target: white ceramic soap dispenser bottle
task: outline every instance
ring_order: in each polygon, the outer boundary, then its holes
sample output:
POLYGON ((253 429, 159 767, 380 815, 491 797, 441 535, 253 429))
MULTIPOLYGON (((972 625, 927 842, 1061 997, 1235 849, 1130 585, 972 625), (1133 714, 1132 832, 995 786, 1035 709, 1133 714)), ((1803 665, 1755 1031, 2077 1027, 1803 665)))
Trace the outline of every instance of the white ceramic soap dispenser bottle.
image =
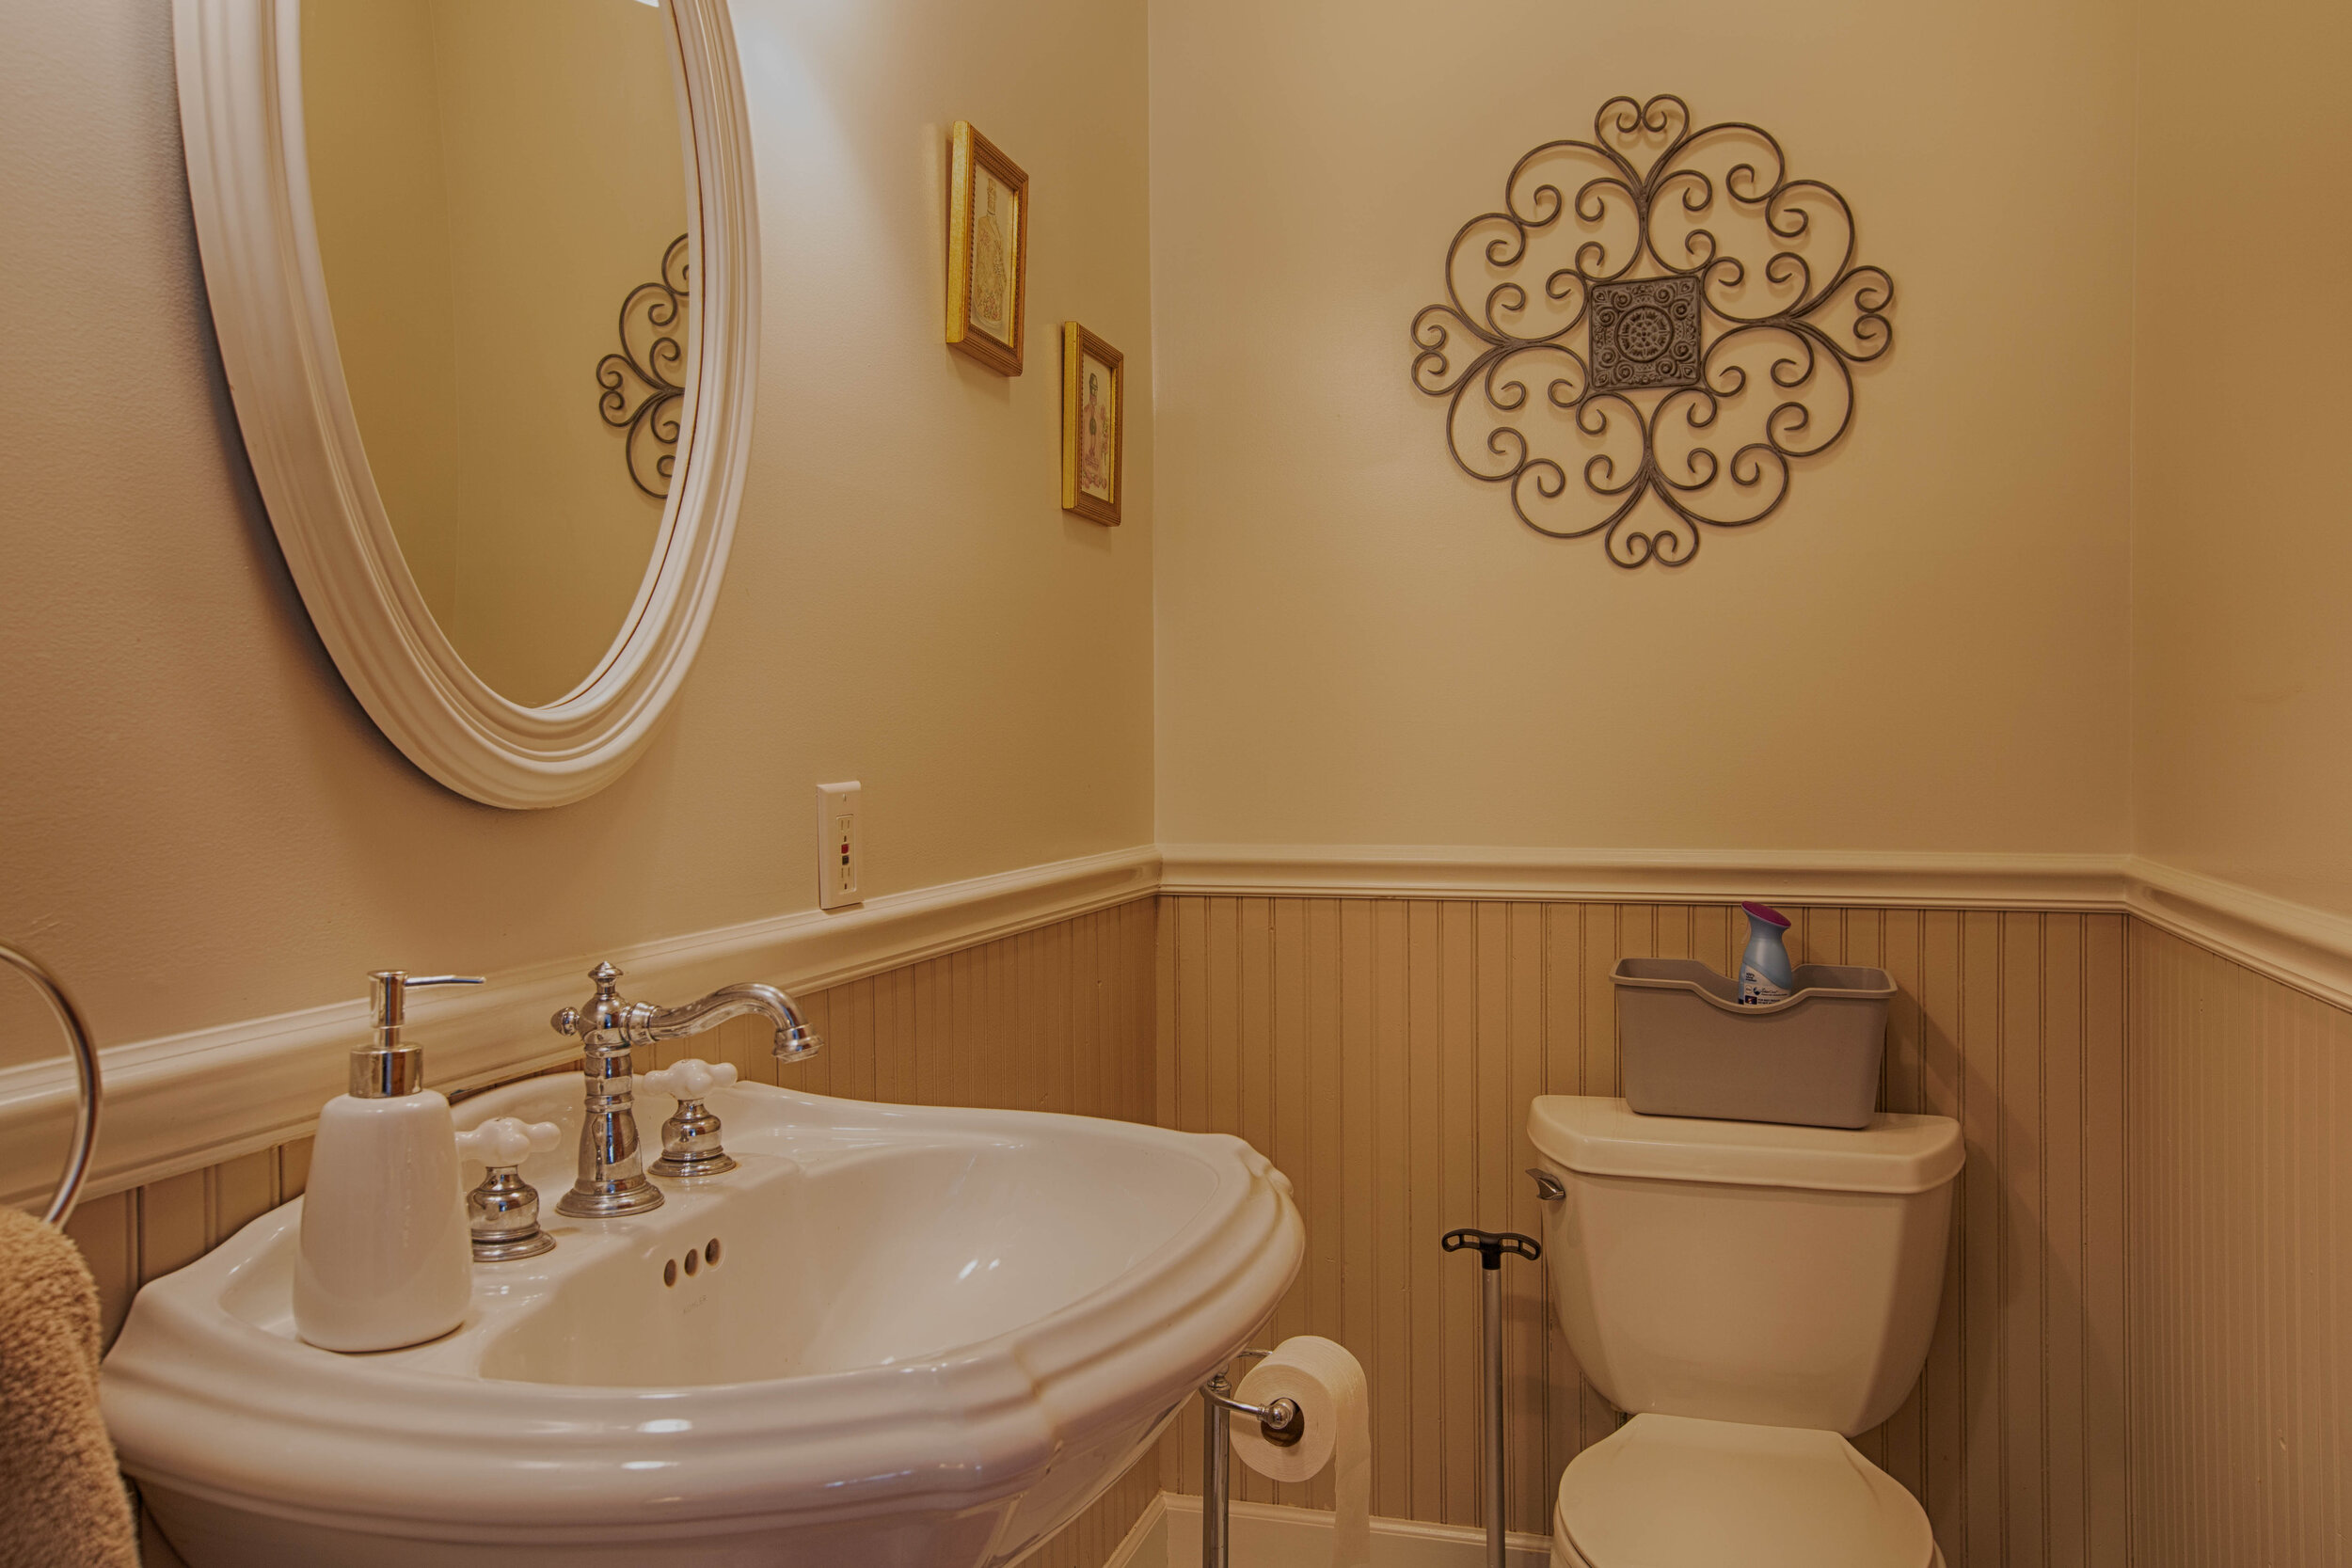
POLYGON ((373 1038, 349 1054, 349 1090, 324 1106, 305 1195, 293 1299, 296 1331, 303 1341, 338 1353, 394 1349, 437 1338, 459 1326, 470 1301, 472 1264, 453 1120, 445 1097, 423 1086, 421 1048, 402 1041, 405 992, 417 987, 481 983, 479 977, 410 975, 391 971, 373 973, 373 1038))

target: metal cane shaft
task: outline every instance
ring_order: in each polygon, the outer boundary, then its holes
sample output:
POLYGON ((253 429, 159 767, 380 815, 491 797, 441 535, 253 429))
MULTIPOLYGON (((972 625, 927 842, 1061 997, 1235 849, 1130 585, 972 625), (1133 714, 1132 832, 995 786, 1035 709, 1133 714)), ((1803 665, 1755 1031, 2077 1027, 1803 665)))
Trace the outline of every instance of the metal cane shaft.
POLYGON ((1505 1568, 1504 1518, 1505 1480, 1503 1458, 1504 1428, 1504 1383, 1502 1329, 1502 1275, 1499 1267, 1481 1269, 1485 1321, 1484 1350, 1486 1400, 1484 1444, 1487 1568, 1505 1568))
POLYGON ((1533 1238, 1513 1232, 1491 1233, 1472 1228, 1456 1228, 1441 1237, 1441 1245, 1448 1252, 1475 1248, 1481 1255, 1484 1328, 1483 1343, 1486 1399, 1484 1443, 1484 1495, 1488 1568, 1505 1568, 1504 1387, 1502 1328, 1501 1263, 1505 1253, 1534 1261, 1541 1258, 1542 1246, 1533 1238))

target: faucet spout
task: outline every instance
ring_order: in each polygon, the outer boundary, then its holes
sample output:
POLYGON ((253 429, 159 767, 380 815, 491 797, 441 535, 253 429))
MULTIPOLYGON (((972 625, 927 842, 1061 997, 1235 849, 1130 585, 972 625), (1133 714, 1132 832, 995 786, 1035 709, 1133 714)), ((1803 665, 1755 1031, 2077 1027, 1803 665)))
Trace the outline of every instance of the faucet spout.
POLYGON ((555 1031, 580 1039, 586 1097, 579 1150, 578 1180, 557 1204, 559 1212, 571 1217, 610 1218, 644 1212, 662 1204, 662 1194, 644 1174, 634 1108, 634 1048, 699 1033, 748 1012, 765 1016, 774 1028, 773 1055, 785 1062, 805 1061, 824 1044, 790 996, 771 985, 745 983, 724 987, 692 1003, 668 1009, 622 998, 616 986, 622 973, 607 961, 589 973, 597 991, 583 1006, 564 1008, 550 1021, 555 1031))
POLYGON ((740 983, 722 988, 696 1001, 676 1007, 656 1010, 632 1020, 623 1027, 631 1044, 648 1044, 700 1033, 739 1016, 756 1013, 769 1020, 773 1029, 772 1054, 781 1061, 804 1061, 823 1049, 823 1037, 808 1025, 799 1005, 785 991, 762 983, 740 983))

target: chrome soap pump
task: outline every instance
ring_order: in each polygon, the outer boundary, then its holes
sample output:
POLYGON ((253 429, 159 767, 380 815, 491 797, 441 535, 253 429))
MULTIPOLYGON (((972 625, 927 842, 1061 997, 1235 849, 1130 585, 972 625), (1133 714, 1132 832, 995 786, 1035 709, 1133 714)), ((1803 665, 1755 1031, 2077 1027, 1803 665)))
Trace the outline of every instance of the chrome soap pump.
POLYGON ((373 1039, 350 1053, 348 1090, 323 1107, 305 1197, 294 1291, 294 1327, 304 1341, 333 1352, 389 1350, 437 1338, 460 1325, 471 1299, 472 1261, 453 1125, 446 1098, 423 1086, 422 1049, 403 1040, 406 991, 420 987, 481 984, 479 976, 419 976, 388 970, 373 973, 373 1039))

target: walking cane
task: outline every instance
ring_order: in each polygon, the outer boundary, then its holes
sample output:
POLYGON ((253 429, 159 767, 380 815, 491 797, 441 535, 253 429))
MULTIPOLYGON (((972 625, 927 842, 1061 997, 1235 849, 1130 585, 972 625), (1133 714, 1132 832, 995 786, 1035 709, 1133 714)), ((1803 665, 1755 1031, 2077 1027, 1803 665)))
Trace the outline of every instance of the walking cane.
POLYGON ((1458 1228, 1445 1233, 1440 1244, 1450 1252, 1474 1247, 1481 1253, 1484 1316, 1484 1358, 1486 1403, 1484 1439, 1486 1546, 1486 1568, 1505 1568, 1503 1433, 1504 1426, 1501 1272, 1502 1256, 1507 1252, 1533 1261, 1541 1258, 1541 1244, 1521 1233, 1491 1233, 1472 1228, 1458 1228))

